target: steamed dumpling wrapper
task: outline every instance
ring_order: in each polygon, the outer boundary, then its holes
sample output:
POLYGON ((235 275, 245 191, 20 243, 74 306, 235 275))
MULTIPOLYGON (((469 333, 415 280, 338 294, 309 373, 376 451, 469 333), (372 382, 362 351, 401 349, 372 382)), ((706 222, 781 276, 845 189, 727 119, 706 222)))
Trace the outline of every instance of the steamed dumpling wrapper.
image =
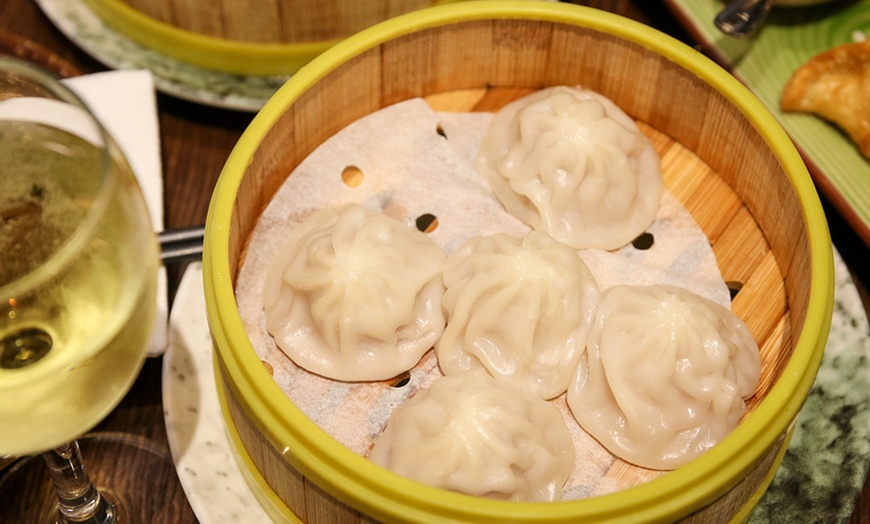
POLYGON ((586 343, 586 336, 600 295, 595 278, 575 250, 541 231, 532 231, 521 239, 502 234, 473 237, 449 256, 444 267, 445 294, 442 302, 448 318, 446 330, 435 348, 441 369, 448 375, 472 369, 484 369, 499 381, 512 384, 542 399, 550 399, 564 393, 586 343))
POLYGON ((441 377, 397 409, 373 449, 369 458, 375 463, 411 479, 440 488, 488 498, 517 501, 543 502, 559 500, 563 486, 572 472, 575 458, 574 444, 561 411, 550 403, 496 381, 483 370, 478 369, 463 373, 441 377))
POLYGON ((506 210, 533 228, 547 232, 556 239, 578 249, 593 248, 612 250, 630 243, 652 223, 658 209, 663 189, 660 160, 654 146, 638 129, 634 121, 609 99, 593 91, 560 86, 541 90, 508 104, 495 115, 479 148, 476 163, 479 170, 488 180, 496 196, 506 210))
POLYGON ((333 379, 349 381, 385 380, 412 368, 442 334, 445 323, 440 303, 444 290, 441 275, 446 254, 427 235, 390 217, 357 204, 350 204, 337 208, 327 208, 314 213, 273 259, 267 270, 263 294, 267 328, 280 348, 300 367, 333 379))
POLYGON ((728 309, 687 290, 671 286, 635 286, 617 285, 604 291, 587 339, 587 350, 582 357, 567 396, 571 411, 581 426, 619 458, 643 467, 654 469, 672 469, 688 462, 716 444, 738 425, 747 408, 744 401, 755 393, 760 375, 759 349, 746 325, 728 309))

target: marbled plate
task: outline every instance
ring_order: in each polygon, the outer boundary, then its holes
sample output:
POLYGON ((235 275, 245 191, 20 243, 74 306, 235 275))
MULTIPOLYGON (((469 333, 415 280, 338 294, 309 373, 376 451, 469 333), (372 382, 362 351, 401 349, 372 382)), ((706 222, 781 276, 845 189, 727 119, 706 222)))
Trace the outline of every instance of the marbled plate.
POLYGON ((246 483, 233 452, 219 403, 212 359, 212 345, 206 317, 201 263, 189 264, 179 285, 170 317, 169 346, 164 356, 162 387, 167 434, 172 454, 181 483, 196 516, 202 524, 225 522, 246 523, 260 523, 270 521, 246 483))
MULTIPOLYGON (((768 490, 750 517, 750 523, 783 522, 838 522, 847 520, 853 511, 856 498, 863 485, 870 457, 870 325, 856 289, 840 256, 835 253, 836 283, 834 316, 826 352, 818 376, 805 405, 799 416, 792 440, 781 466, 768 490)), ((204 524, 223 522, 267 522, 268 518, 243 478, 234 456, 219 405, 212 365, 212 347, 206 317, 200 264, 188 267, 179 287, 170 318, 169 347, 164 357, 163 386, 165 417, 170 445, 182 485, 199 520, 204 524)))
POLYGON ((108 25, 87 7, 82 0, 35 0, 37 4, 54 25, 79 47, 100 62, 113 69, 147 69, 152 71, 157 89, 172 96, 216 107, 252 112, 258 111, 272 95, 290 77, 284 76, 243 76, 200 67, 166 56, 136 42, 108 25))

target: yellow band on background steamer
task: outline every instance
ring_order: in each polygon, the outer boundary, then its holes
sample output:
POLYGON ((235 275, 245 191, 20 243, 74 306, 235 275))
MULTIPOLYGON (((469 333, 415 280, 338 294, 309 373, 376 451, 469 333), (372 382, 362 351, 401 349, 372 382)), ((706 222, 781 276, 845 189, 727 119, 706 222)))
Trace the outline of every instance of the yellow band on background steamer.
POLYGON ((205 35, 178 28, 151 17, 118 0, 82 0, 90 9, 113 28, 135 41, 162 54, 197 66, 235 74, 259 76, 280 75, 291 75, 312 59, 339 41, 338 39, 287 44, 275 44, 234 41, 205 35))

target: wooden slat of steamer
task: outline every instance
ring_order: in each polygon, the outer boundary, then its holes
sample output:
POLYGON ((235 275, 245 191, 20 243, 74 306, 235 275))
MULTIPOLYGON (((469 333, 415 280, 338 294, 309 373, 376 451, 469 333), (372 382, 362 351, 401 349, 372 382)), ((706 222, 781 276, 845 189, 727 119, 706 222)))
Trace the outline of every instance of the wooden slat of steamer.
POLYGON ((376 23, 401 14, 433 5, 434 0, 383 0, 363 2, 356 0, 121 0, 140 12, 176 28, 211 37, 241 42, 276 44, 317 42, 344 38, 376 23))
POLYGON ((280 23, 281 0, 257 0, 257 2, 233 0, 209 0, 204 3, 213 5, 218 4, 222 15, 222 32, 221 37, 230 40, 259 43, 278 43, 281 33, 280 23))
POLYGON ((758 267, 763 257, 770 251, 765 239, 752 216, 745 207, 741 207, 713 245, 714 253, 720 266, 727 268, 728 272, 722 274, 725 281, 744 283, 751 277, 754 268, 758 267))
MULTIPOLYGON (((209 37, 222 38, 226 35, 224 24, 226 17, 223 7, 214 0, 200 1, 183 3, 172 0, 173 9, 167 18, 163 19, 167 23, 181 29, 209 37)), ((137 0, 141 3, 144 0, 137 0)))
MULTIPOLYGON (((126 4, 143 14, 160 21, 171 24, 173 17, 171 2, 173 0, 121 0, 126 4)), ((207 2, 203 2, 205 5, 207 2)))
POLYGON ((160 0, 122 0, 127 4, 144 14, 179 29, 215 38, 245 42, 268 43, 316 41, 321 39, 325 28, 331 29, 334 20, 341 20, 340 11, 342 6, 337 1, 299 0, 194 0, 182 1, 160 0), (310 20, 312 11, 324 15, 313 24, 310 20))
POLYGON ((224 37, 223 18, 223 10, 218 0, 199 0, 187 2, 179 2, 171 0, 121 0, 126 4, 143 14, 173 27, 202 35, 214 37, 224 37))

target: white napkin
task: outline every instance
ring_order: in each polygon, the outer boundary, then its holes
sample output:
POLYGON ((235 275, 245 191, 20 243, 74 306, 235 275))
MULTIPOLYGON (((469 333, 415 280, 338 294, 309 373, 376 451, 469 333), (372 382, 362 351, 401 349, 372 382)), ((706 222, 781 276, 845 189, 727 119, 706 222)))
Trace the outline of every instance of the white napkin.
MULTIPOLYGON (((113 137, 126 157, 142 189, 155 231, 162 231, 164 227, 163 210, 163 189, 161 155, 155 91, 152 74, 146 70, 121 70, 103 72, 66 79, 62 82, 84 100, 113 137)), ((167 345, 168 306, 167 277, 165 268, 161 266, 158 277, 157 313, 153 335, 148 348, 148 356, 162 355, 167 345)))

